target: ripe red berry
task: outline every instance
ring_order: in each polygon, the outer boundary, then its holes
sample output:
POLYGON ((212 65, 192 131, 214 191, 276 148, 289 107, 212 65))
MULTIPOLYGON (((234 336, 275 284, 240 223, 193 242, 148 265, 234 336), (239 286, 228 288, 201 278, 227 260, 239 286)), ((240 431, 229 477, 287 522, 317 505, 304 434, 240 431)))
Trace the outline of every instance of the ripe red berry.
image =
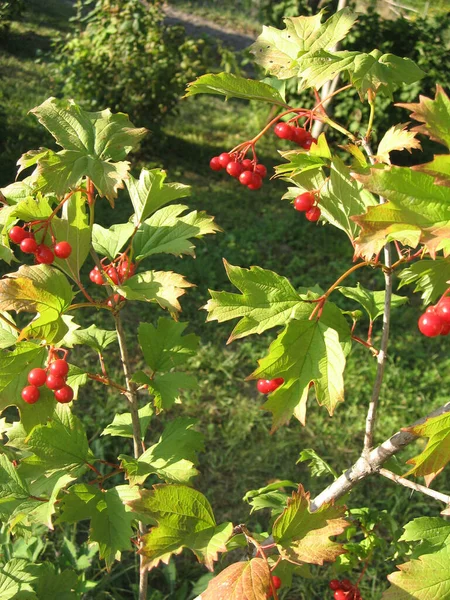
POLYGON ((238 178, 242 172, 243 170, 242 164, 236 161, 232 161, 227 164, 226 170, 229 175, 233 177, 238 178))
POLYGON ((226 153, 221 153, 218 158, 220 164, 222 168, 226 168, 228 164, 228 163, 232 161, 232 158, 230 154, 225 152, 226 153))
POLYGON ((217 155, 210 160, 210 168, 215 171, 218 171, 222 169, 222 166, 219 160, 219 158, 217 155))
POLYGON ((450 323, 450 297, 443 297, 438 303, 435 308, 436 314, 446 323, 450 323))
POLYGON ((276 378, 269 381, 269 393, 274 391, 284 383, 284 379, 282 378, 276 378))
POLYGON ((55 376, 58 377, 65 377, 67 374, 69 370, 69 366, 67 362, 63 359, 58 359, 54 361, 49 365, 49 370, 50 374, 55 376))
POLYGON ((440 316, 435 313, 431 312, 427 313, 427 312, 420 316, 418 322, 418 326, 421 333, 427 337, 434 337, 439 336, 443 328, 443 321, 440 316))
POLYGON ((33 385, 31 385, 24 388, 23 389, 21 393, 21 396, 24 401, 29 404, 33 404, 39 400, 40 394, 39 388, 33 385))
POLYGON ((282 139, 291 140, 293 139, 293 128, 288 124, 284 122, 280 122, 275 125, 274 130, 275 135, 282 139))
POLYGON ((276 378, 271 380, 263 379, 259 379, 257 382, 257 388, 260 393, 266 394, 270 393, 274 391, 284 383, 284 378, 276 378))
POLYGON ((20 247, 23 252, 26 253, 32 254, 36 252, 38 245, 34 238, 29 237, 24 239, 20 242, 20 247))
POLYGON ((444 322, 443 325, 440 335, 443 336, 447 336, 450 332, 450 322, 444 322))
POLYGON ((314 205, 315 199, 315 195, 311 192, 304 192, 295 198, 294 207, 297 211, 301 211, 305 212, 310 210, 314 205))
POLYGON ((353 589, 354 586, 353 585, 351 581, 347 579, 344 579, 340 581, 340 588, 345 591, 349 591, 353 589))
POLYGON ((242 161, 242 166, 244 170, 252 170, 253 168, 253 161, 250 159, 247 158, 242 161))
POLYGON ((303 128, 298 127, 294 127, 293 130, 293 141, 299 145, 302 145, 304 142, 312 137, 310 133, 303 128))
POLYGON ((112 308, 114 307, 125 299, 124 297, 118 294, 115 294, 111 297, 113 298, 108 299, 107 304, 108 306, 112 308))
POLYGON ((282 583, 282 581, 278 576, 274 575, 273 577, 272 575, 272 582, 275 589, 279 589, 281 587, 282 583))
POLYGON ((104 283, 104 279, 100 271, 98 270, 96 271, 95 272, 94 283, 98 284, 96 285, 101 285, 104 283))
POLYGON ((50 373, 47 377, 46 381, 46 385, 49 389, 53 390, 57 390, 61 388, 65 385, 65 379, 62 377, 51 374, 50 373))
POLYGON ((254 172, 253 175, 251 182, 247 185, 248 189, 253 190, 257 190, 261 188, 263 184, 262 178, 258 173, 254 172))
POLYGON ((239 177, 239 182, 243 185, 248 186, 253 180, 253 171, 247 170, 241 173, 239 177))
POLYGON ((126 260, 120 264, 118 268, 119 276, 121 278, 128 278, 132 276, 135 272, 136 267, 134 263, 130 263, 126 260))
POLYGON ((314 206, 312 208, 308 210, 305 214, 305 216, 308 221, 314 222, 318 221, 321 215, 320 207, 314 206))
POLYGON ((311 147, 313 143, 317 143, 317 139, 312 137, 308 138, 300 145, 304 148, 304 149, 309 150, 311 147))
POLYGON ((117 285, 119 282, 119 276, 115 267, 109 267, 106 272, 108 276, 112 281, 113 283, 117 285))
POLYGON ((45 384, 47 378, 47 374, 45 369, 39 368, 33 368, 29 373, 27 378, 29 383, 33 386, 40 387, 45 384))
POLYGON ((257 164, 255 168, 255 172, 260 175, 260 177, 264 179, 267 175, 267 168, 262 164, 257 164))
POLYGON ((55 399, 60 403, 68 403, 72 401, 74 396, 74 392, 72 388, 68 385, 64 385, 64 386, 54 392, 55 399))
POLYGON ((22 228, 18 226, 13 226, 9 232, 9 236, 10 240, 14 243, 19 244, 30 235, 27 232, 22 228))
POLYGON ((334 599, 337 600, 346 600, 347 598, 347 592, 341 589, 339 589, 335 591, 334 595, 334 599))
POLYGON ((67 259, 70 255, 72 251, 72 248, 70 244, 66 241, 61 241, 56 244, 54 248, 54 252, 57 257, 61 259, 67 259))
POLYGON ((89 274, 89 277, 91 281, 95 283, 96 281, 97 271, 94 269, 92 269, 89 274))
POLYGON ((338 580, 334 579, 329 582, 329 586, 331 590, 335 591, 339 589, 341 589, 340 583, 338 580))
POLYGON ((35 252, 36 261, 41 264, 49 264, 53 263, 54 259, 53 253, 49 247, 44 244, 40 244, 37 248, 35 252))

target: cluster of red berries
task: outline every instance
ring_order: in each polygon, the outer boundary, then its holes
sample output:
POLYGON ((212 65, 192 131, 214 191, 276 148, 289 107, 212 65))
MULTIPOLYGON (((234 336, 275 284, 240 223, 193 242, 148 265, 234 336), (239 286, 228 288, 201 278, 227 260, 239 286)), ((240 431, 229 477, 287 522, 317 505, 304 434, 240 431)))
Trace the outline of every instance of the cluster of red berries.
MULTIPOLYGON (((135 264, 125 259, 116 266, 112 263, 108 265, 102 264, 102 267, 108 278, 116 285, 118 285, 130 277, 135 274, 135 264)), ((91 281, 98 285, 108 284, 108 280, 103 275, 98 266, 95 266, 90 272, 89 276, 91 281)))
POLYGON ((421 315, 418 321, 418 327, 422 334, 428 337, 445 336, 450 333, 450 296, 443 296, 436 305, 428 307, 425 313, 421 315))
POLYGON ((36 263, 41 264, 50 264, 54 262, 54 258, 67 259, 70 255, 72 251, 71 245, 66 241, 61 241, 54 244, 51 248, 44 243, 38 244, 34 234, 31 230, 26 231, 23 227, 17 226, 13 226, 9 232, 9 237, 12 242, 20 245, 21 250, 25 253, 30 254, 34 254, 36 263))
POLYGON ((314 192, 304 192, 295 198, 294 203, 294 207, 297 211, 304 212, 307 220, 313 222, 317 222, 321 215, 321 211, 316 202, 316 196, 314 192))
POLYGON ((312 136, 310 132, 303 128, 291 125, 285 122, 280 122, 275 125, 274 129, 274 133, 281 139, 289 140, 295 143, 308 151, 313 143, 317 143, 317 139, 312 136))
MULTIPOLYGON (((281 587, 282 581, 278 576, 273 575, 271 578, 273 587, 277 590, 281 587)), ((269 591, 267 595, 268 598, 272 597, 273 595, 272 587, 270 585, 269 591)))
POLYGON ((215 171, 219 171, 225 169, 229 175, 239 180, 240 183, 251 190, 257 190, 262 187, 263 181, 267 174, 267 170, 264 165, 251 160, 247 158, 241 159, 237 153, 229 153, 225 152, 217 156, 213 157, 210 161, 210 168, 215 171))
POLYGON ((23 400, 29 404, 33 404, 37 402, 40 396, 40 392, 39 388, 45 385, 54 392, 55 399, 60 403, 67 403, 72 401, 74 394, 73 389, 66 383, 66 379, 69 369, 68 363, 63 359, 57 359, 50 363, 47 369, 41 368, 34 368, 28 374, 28 382, 30 385, 23 388, 21 395, 23 400))
POLYGON ((257 388, 260 393, 264 394, 268 394, 275 391, 279 387, 284 383, 284 378, 274 378, 276 379, 269 380, 259 379, 257 382, 257 388))
POLYGON ((361 594, 359 590, 357 585, 352 584, 347 578, 343 580, 334 580, 330 581, 329 585, 330 589, 334 591, 334 600, 362 600, 361 594))

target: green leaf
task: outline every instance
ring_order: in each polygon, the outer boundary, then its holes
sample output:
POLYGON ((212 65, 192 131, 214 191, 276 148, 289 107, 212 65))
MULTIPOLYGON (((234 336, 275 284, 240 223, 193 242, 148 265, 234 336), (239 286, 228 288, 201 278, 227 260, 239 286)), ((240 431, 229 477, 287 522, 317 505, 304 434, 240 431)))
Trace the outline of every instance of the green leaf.
POLYGON ((137 459, 124 455, 119 455, 131 485, 142 484, 150 474, 156 474, 168 483, 183 483, 189 485, 191 481, 198 473, 194 466, 197 462, 197 452, 203 450, 203 435, 192 428, 196 421, 188 418, 179 418, 167 424, 157 443, 149 448, 137 459))
POLYGON ((37 578, 28 571, 29 562, 27 560, 20 558, 13 558, 0 567, 0 600, 12 600, 18 597, 19 592, 32 591, 31 583, 37 578))
MULTIPOLYGON (((356 288, 341 286, 337 289, 346 297, 356 301, 358 303, 365 309, 371 321, 374 321, 384 313, 385 291, 372 291, 365 288, 358 282, 356 288)), ((408 298, 392 294, 391 301, 391 307, 394 308, 402 305, 408 302, 408 298)))
POLYGON ((272 515, 282 513, 285 507, 288 495, 286 491, 278 491, 282 488, 291 488, 296 489, 298 488, 298 484, 289 480, 280 480, 255 490, 250 490, 244 495, 243 500, 249 503, 252 508, 250 513, 267 508, 272 509, 272 515))
MULTIPOLYGON (((291 150, 284 152, 280 152, 281 156, 289 162, 285 164, 275 166, 275 172, 277 176, 287 176, 291 178, 309 171, 314 171, 326 165, 328 161, 316 154, 303 150, 291 150)), ((313 144, 310 149, 314 149, 317 145, 313 144)))
POLYGON ((5 454, 0 454, 0 514, 3 520, 7 520, 17 507, 23 502, 29 500, 30 494, 27 484, 21 477, 14 465, 10 462, 5 454))
POLYGON ((261 558, 253 558, 248 561, 237 562, 228 566, 209 582, 207 589, 200 596, 201 600, 261 600, 267 597, 267 591, 270 587, 270 572, 268 562, 261 558))
POLYGON ((145 559, 147 567, 151 570, 161 562, 168 564, 170 557, 181 553, 184 547, 193 551, 199 561, 204 562, 208 569, 212 570, 214 561, 218 559, 218 553, 226 551, 225 543, 231 534, 233 527, 231 523, 224 523, 217 526, 211 506, 203 494, 189 487, 176 484, 168 485, 155 485, 153 490, 141 490, 139 499, 128 503, 135 512, 141 513, 155 520, 159 524, 152 528, 148 534, 143 537, 143 546, 141 551, 145 559))
POLYGON ((45 563, 37 565, 35 564, 28 567, 27 571, 36 577, 36 582, 33 586, 39 600, 48 600, 52 599, 63 600, 76 600, 80 597, 76 590, 78 586, 78 577, 75 571, 70 569, 66 569, 58 573, 54 565, 46 561, 45 563))
POLYGON ((436 185, 445 185, 450 186, 450 154, 444 155, 435 155, 433 160, 427 163, 419 165, 415 165, 411 167, 414 170, 420 171, 430 175, 435 179, 436 185))
POLYGON ((356 17, 347 7, 331 16, 325 23, 321 23, 324 10, 311 17, 299 17, 285 18, 286 29, 280 30, 273 27, 263 27, 263 31, 249 50, 255 55, 255 61, 272 75, 280 79, 286 79, 296 76, 301 76, 301 71, 298 59, 308 51, 313 52, 321 50, 331 50, 340 40, 344 38, 356 20, 356 17))
POLYGON ((400 283, 399 288, 406 285, 415 284, 414 292, 421 292, 424 304, 428 304, 438 299, 446 290, 449 286, 450 276, 450 260, 437 258, 436 260, 432 260, 424 259, 410 265, 404 269, 399 274, 400 283))
POLYGON ((297 62, 299 70, 298 76, 301 78, 301 89, 312 87, 319 89, 328 81, 332 80, 335 76, 344 71, 350 71, 354 65, 355 58, 362 55, 357 52, 342 51, 330 52, 319 50, 314 52, 309 52, 300 57, 297 62))
POLYGON ((101 353, 111 344, 117 340, 117 331, 100 329, 93 323, 88 329, 78 329, 74 330, 64 338, 65 346, 71 348, 76 345, 86 345, 101 353))
POLYGON ((16 218, 28 222, 35 220, 46 219, 51 215, 53 210, 50 204, 49 198, 44 197, 39 193, 34 196, 29 196, 19 201, 15 206, 11 213, 16 218))
POLYGON ((356 256, 362 256, 370 259, 379 252, 388 241, 397 241, 414 248, 420 243, 424 244, 434 259, 438 250, 443 250, 445 256, 450 253, 450 188, 435 185, 433 177, 404 167, 372 168, 370 174, 356 176, 367 189, 386 198, 389 202, 368 208, 367 214, 352 218, 362 229, 355 246, 356 256))
POLYGON ((171 205, 157 211, 139 227, 133 240, 133 249, 136 261, 160 253, 166 253, 178 256, 185 254, 195 256, 195 247, 191 238, 200 238, 207 234, 213 234, 221 230, 213 221, 213 217, 208 216, 205 212, 193 211, 184 215, 180 216, 188 207, 184 205, 171 205))
POLYGON ((300 454, 296 464, 307 461, 309 462, 309 468, 312 476, 317 477, 326 476, 331 474, 334 479, 338 479, 338 475, 334 469, 312 449, 305 449, 300 452, 300 454))
POLYGON ((185 97, 192 96, 199 94, 211 94, 224 95, 226 99, 233 98, 261 101, 276 105, 285 107, 286 103, 278 91, 274 87, 263 82, 244 78, 230 73, 222 73, 218 74, 207 74, 201 76, 187 86, 185 97))
POLYGON ((135 129, 126 115, 122 113, 112 114, 109 109, 99 112, 87 112, 72 101, 60 102, 54 98, 49 98, 42 104, 31 111, 53 136, 58 144, 64 149, 56 154, 50 151, 44 156, 37 159, 37 180, 36 185, 43 193, 54 192, 58 196, 62 196, 70 188, 75 186, 82 177, 87 176, 91 178, 100 196, 105 196, 112 203, 117 194, 117 190, 123 186, 123 179, 128 176, 129 162, 122 162, 129 152, 136 148, 146 132, 144 128, 135 129))
POLYGON ((399 124, 392 127, 385 133, 378 146, 377 153, 377 158, 378 160, 387 164, 391 164, 389 153, 393 151, 401 151, 406 149, 411 153, 412 149, 417 149, 421 150, 421 146, 419 141, 415 136, 415 132, 407 130, 406 128, 408 124, 399 124))
POLYGON ((334 157, 331 164, 330 177, 320 191, 319 205, 323 215, 330 224, 344 231, 348 236, 352 243, 355 239, 360 229, 352 217, 359 215, 370 206, 377 205, 377 202, 370 192, 364 189, 363 185, 354 180, 350 175, 349 169, 338 157, 334 157))
POLYGON ((181 372, 171 372, 163 374, 158 373, 151 379, 145 375, 145 379, 138 381, 135 375, 134 380, 148 385, 149 392, 154 395, 154 403, 158 413, 162 410, 168 410, 172 407, 174 403, 181 403, 180 394, 182 390, 197 389, 197 380, 194 376, 181 372))
POLYGON ((96 223, 94 223, 92 231, 92 244, 96 252, 102 256, 106 256, 112 261, 117 256, 131 236, 134 230, 134 225, 131 223, 126 223, 113 225, 109 228, 104 228, 96 223))
POLYGON ((349 524, 344 518, 345 507, 325 504, 318 510, 312 513, 310 511, 310 495, 300 484, 298 492, 294 492, 288 502, 288 506, 275 522, 273 526, 272 533, 280 554, 284 559, 297 564, 305 563, 322 565, 326 561, 334 562, 338 556, 346 552, 342 544, 331 541, 329 537, 341 534, 349 524))
MULTIPOLYGON (((108 435, 129 438, 133 438, 133 434, 131 413, 124 413, 120 414, 116 414, 112 422, 102 431, 101 435, 108 435)), ((153 410, 150 404, 148 404, 138 410, 141 434, 142 438, 144 438, 153 413, 153 410)))
POLYGON ((439 517, 420 517, 411 521, 405 525, 403 534, 399 540, 408 542, 415 541, 426 543, 426 548, 435 547, 441 547, 443 544, 450 545, 450 523, 439 517))
POLYGON ((349 349, 350 328, 338 308, 327 301, 320 319, 309 320, 306 316, 303 320, 292 320, 270 346, 268 355, 258 361, 260 367, 251 375, 251 379, 280 377, 284 378, 284 384, 271 393, 263 408, 273 413, 272 431, 287 423, 293 415, 303 424, 305 424, 308 393, 311 383, 314 383, 318 404, 326 407, 331 416, 338 403, 344 401, 344 387, 343 374, 345 366, 345 356, 349 349))
POLYGON ((0 192, 8 202, 10 204, 16 204, 22 200, 24 200, 28 197, 33 195, 33 177, 28 177, 20 181, 16 181, 4 188, 0 188, 0 192))
POLYGON ((199 342, 199 338, 194 334, 183 335, 188 323, 176 322, 167 318, 159 318, 156 329, 151 323, 140 323, 138 330, 138 340, 144 355, 145 362, 149 366, 153 373, 157 371, 168 371, 177 366, 184 364, 188 358, 196 354, 199 342))
POLYGON ((170 271, 169 272, 157 271, 147 271, 138 274, 126 280, 126 283, 116 287, 117 291, 127 299, 148 302, 156 302, 163 308, 168 309, 171 314, 175 316, 182 310, 177 298, 185 294, 185 289, 193 286, 183 276, 170 271))
POLYGON ((242 317, 231 333, 228 343, 236 339, 253 334, 260 334, 270 328, 286 324, 291 319, 310 314, 312 309, 310 304, 304 303, 299 295, 287 279, 271 271, 254 266, 249 269, 233 266, 224 259, 224 265, 231 283, 240 290, 242 294, 210 291, 211 298, 204 308, 208 311, 207 321, 215 320, 222 322, 237 318, 242 317))
POLYGON ((429 438, 427 445, 421 454, 407 461, 408 464, 415 465, 406 475, 424 476, 426 481, 427 485, 440 473, 450 460, 450 415, 448 413, 427 419, 423 424, 407 428, 405 430, 417 436, 429 438))
MULTIPOLYGON (((2 319, 0 319, 0 349, 4 349, 9 347, 15 344, 18 336, 18 332, 10 325, 2 319)), ((12 323, 14 323, 14 320, 9 313, 3 310, 0 314, 6 319, 12 323)))

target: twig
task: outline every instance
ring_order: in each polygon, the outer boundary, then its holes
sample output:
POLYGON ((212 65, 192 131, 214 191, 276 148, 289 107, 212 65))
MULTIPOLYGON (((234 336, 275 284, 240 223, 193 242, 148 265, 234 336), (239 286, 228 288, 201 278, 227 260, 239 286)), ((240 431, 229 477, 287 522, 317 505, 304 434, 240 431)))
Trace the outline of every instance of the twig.
POLYGON ((450 496, 429 488, 420 484, 414 482, 397 475, 386 469, 382 468, 377 472, 381 475, 403 486, 422 493, 442 502, 448 506, 450 506, 450 496))

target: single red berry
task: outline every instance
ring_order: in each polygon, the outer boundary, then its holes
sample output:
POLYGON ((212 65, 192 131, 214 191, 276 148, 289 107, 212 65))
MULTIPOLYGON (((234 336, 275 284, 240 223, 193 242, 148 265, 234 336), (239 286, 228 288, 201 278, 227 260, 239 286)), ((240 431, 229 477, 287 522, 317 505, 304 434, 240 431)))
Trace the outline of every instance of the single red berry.
POLYGON ((74 392, 72 388, 68 385, 64 385, 64 386, 54 392, 55 399, 60 403, 68 403, 72 401, 74 396, 74 392))
POLYGON ((272 582, 275 589, 279 589, 281 587, 282 583, 282 581, 278 576, 274 575, 272 577, 272 582))
POLYGON ((340 583, 338 580, 334 579, 329 582, 329 586, 331 590, 335 591, 339 589, 341 589, 340 583))
POLYGON ((319 220, 321 213, 320 208, 316 206, 313 206, 312 208, 308 210, 305 214, 306 219, 311 222, 315 222, 319 220))
POLYGON ((304 192, 295 198, 294 203, 294 208, 298 211, 306 212, 310 210, 314 205, 315 199, 315 195, 311 192, 304 192))
POLYGON ((425 312, 428 313, 435 313, 436 306, 432 305, 431 305, 429 306, 428 306, 425 312))
POLYGON ((418 326, 421 333, 427 337, 434 337, 439 336, 443 328, 444 323, 440 316, 435 313, 431 312, 427 313, 427 312, 420 316, 418 322, 418 326))
POLYGON ((216 156, 211 159, 209 164, 211 169, 215 171, 218 171, 222 169, 222 166, 219 160, 219 158, 220 157, 216 156))
POLYGON ((107 305, 112 308, 114 307, 125 299, 124 297, 118 294, 114 294, 107 302, 107 305))
POLYGON ((117 285, 119 282, 119 276, 117 271, 115 267, 109 267, 106 272, 109 278, 111 279, 113 283, 117 285))
POLYGON ((96 271, 95 272, 94 283, 98 284, 96 285, 101 285, 105 282, 103 277, 100 271, 98 270, 96 271))
POLYGON ((242 164, 236 161, 232 161, 227 164, 226 170, 229 175, 233 177, 238 178, 242 172, 243 170, 242 164))
POLYGON ((274 391, 284 383, 284 379, 282 378, 276 378, 269 381, 268 390, 269 394, 270 393, 274 391))
POLYGON ((65 379, 62 377, 51 374, 50 373, 47 377, 46 381, 46 385, 49 389, 53 390, 57 390, 61 388, 65 385, 65 379))
POLYGON ((334 599, 337 600, 346 600, 347 598, 347 592, 341 589, 339 589, 334 592, 334 599))
POLYGON ((34 386, 39 387, 43 386, 46 382, 47 377, 47 373, 45 369, 39 368, 33 368, 29 373, 27 378, 30 385, 34 386))
POLYGON ((255 167, 255 172, 260 175, 260 177, 264 179, 267 175, 267 168, 262 164, 257 164, 255 167))
POLYGON ((40 392, 38 388, 38 387, 31 385, 24 388, 23 389, 21 393, 21 396, 24 401, 29 404, 33 404, 37 402, 40 396, 40 392))
POLYGON ((348 591, 352 590, 354 586, 353 585, 351 581, 347 579, 344 579, 340 581, 340 586, 343 591, 348 591))
POLYGON ((90 281, 91 280, 94 284, 96 281, 97 271, 94 269, 92 269, 89 274, 90 281))
POLYGON ((298 127, 294 127, 293 130, 293 141, 299 145, 302 145, 304 142, 312 137, 310 133, 303 128, 298 127))
POLYGON ((311 147, 313 143, 317 143, 317 141, 315 138, 311 137, 309 138, 307 138, 301 145, 304 149, 309 150, 311 147))
POLYGON ((275 135, 282 139, 291 140, 293 139, 293 129, 288 123, 282 122, 280 122, 275 125, 274 130, 275 135))
POLYGON ((18 226, 13 226, 9 232, 9 237, 12 242, 16 244, 20 244, 23 240, 29 237, 29 234, 22 228, 18 226))
POLYGON ((226 153, 221 153, 218 158, 220 164, 222 168, 226 168, 228 164, 228 163, 232 161, 232 158, 230 154, 225 152, 226 153))
POLYGON ((72 248, 70 244, 66 241, 61 241, 56 244, 54 248, 54 252, 57 257, 61 259, 67 259, 70 255, 72 251, 72 248))
POLYGON ((446 323, 450 323, 450 297, 443 297, 438 303, 435 308, 436 314, 446 323))
POLYGON ((34 238, 26 238, 20 243, 20 247, 23 252, 31 254, 35 253, 38 247, 38 245, 34 238))
POLYGON ((253 190, 257 190, 261 188, 263 184, 262 178, 258 173, 254 172, 253 174, 252 181, 247 185, 248 189, 253 190))
POLYGON ((38 263, 43 264, 49 264, 53 263, 54 259, 54 255, 50 248, 44 244, 40 244, 37 248, 35 252, 35 256, 38 263))
POLYGON ((247 170, 241 173, 239 177, 239 182, 243 185, 248 186, 253 180, 253 171, 247 170))
POLYGON ((257 382, 257 389, 260 393, 265 394, 269 393, 270 389, 271 380, 263 379, 259 379, 257 382))
POLYGON ((243 170, 252 170, 253 168, 253 161, 250 159, 247 158, 243 160, 242 163, 243 170))
POLYGON ((440 335, 443 336, 447 336, 450 332, 450 322, 444 322, 440 335))
POLYGON ((59 377, 65 377, 69 370, 69 366, 66 360, 62 359, 58 359, 54 361, 49 365, 49 370, 50 374, 59 377))
POLYGON ((126 260, 120 264, 118 268, 119 276, 122 278, 128 278, 132 276, 135 272, 136 267, 134 263, 130 263, 126 260))

